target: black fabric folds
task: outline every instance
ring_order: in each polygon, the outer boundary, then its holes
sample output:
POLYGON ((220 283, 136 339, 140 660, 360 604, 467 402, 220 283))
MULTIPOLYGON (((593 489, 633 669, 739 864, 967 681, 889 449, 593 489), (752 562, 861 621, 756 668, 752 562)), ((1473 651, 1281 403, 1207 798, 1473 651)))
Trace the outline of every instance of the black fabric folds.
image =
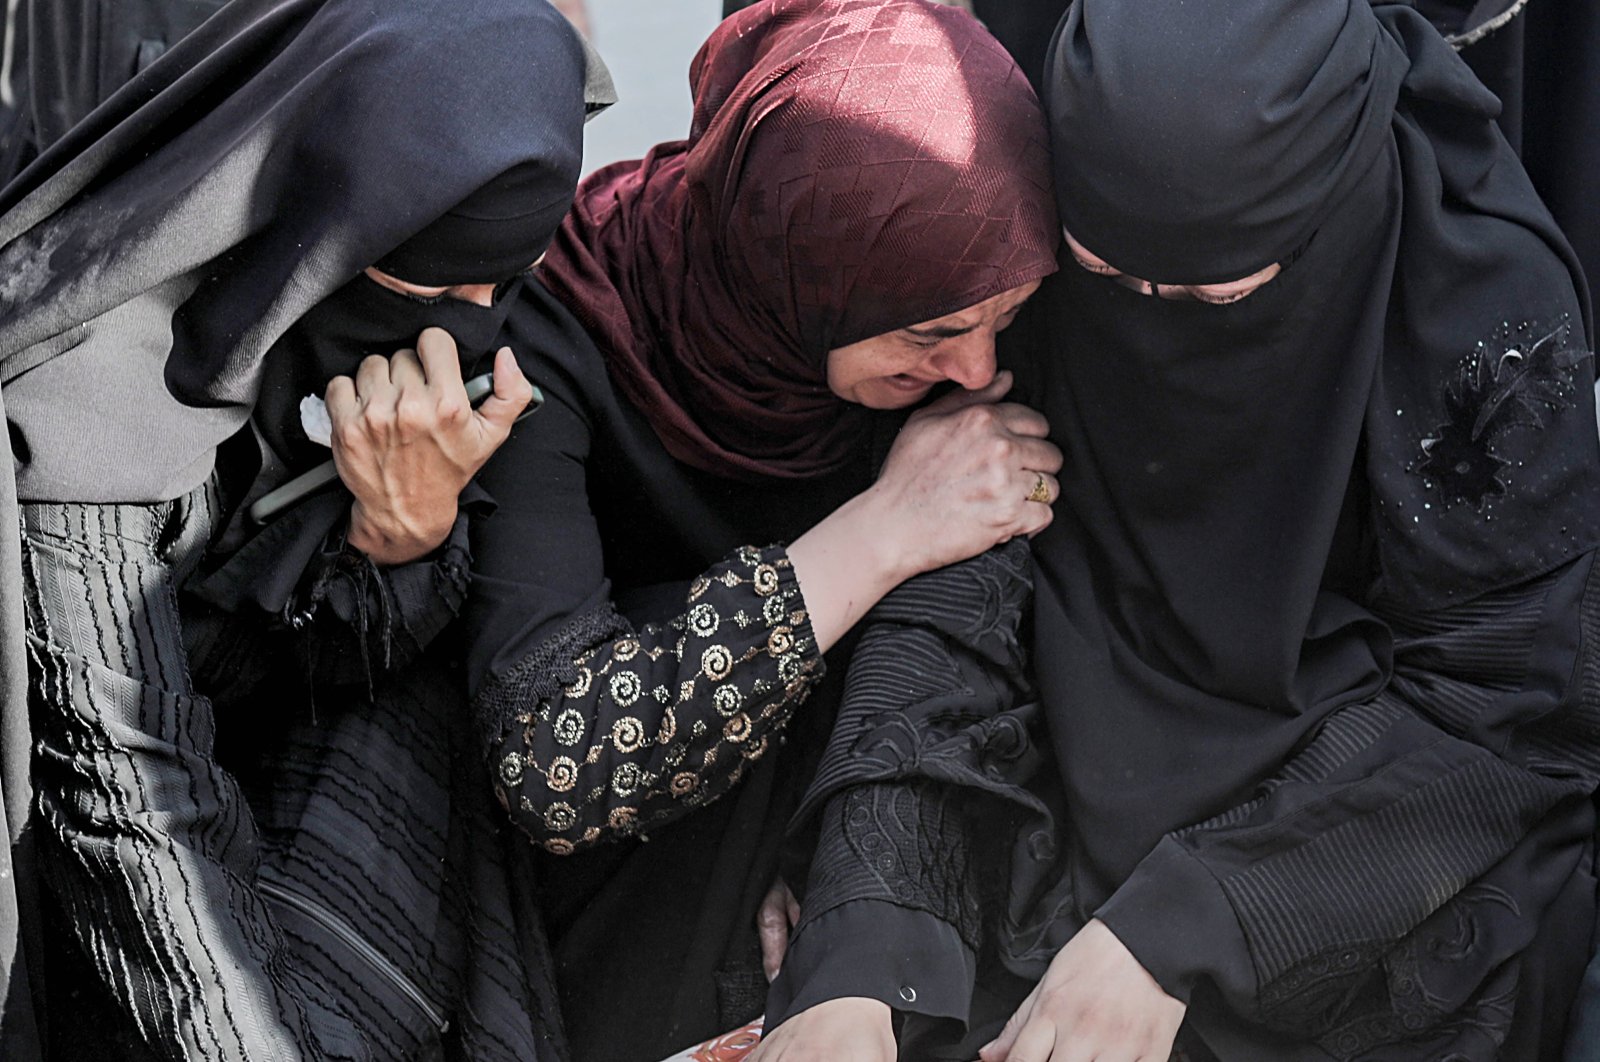
POLYGON ((1232 280, 1304 248, 1274 281, 1237 303, 1220 306, 1153 299, 1071 266, 1038 299, 1054 335, 1073 337, 1069 350, 1038 349, 1036 392, 1065 441, 1064 517, 1037 541, 1037 674, 1051 717, 1082 855, 1086 910, 1105 899, 1164 834, 1238 802, 1339 706, 1371 698, 1387 683, 1392 653, 1385 609, 1438 609, 1546 574, 1600 542, 1600 492, 1587 309, 1573 257, 1493 122, 1496 104, 1432 27, 1411 8, 1352 2, 1242 4, 1224 33, 1177 0, 1128 6, 1083 0, 1061 25, 1047 88, 1064 222, 1086 247, 1120 269, 1158 280, 1232 280), (1284 146, 1276 130, 1294 129, 1299 184, 1233 161, 1217 143, 1261 163, 1237 130, 1265 127, 1267 145, 1284 146), (1226 211, 1190 224, 1168 186, 1220 191, 1226 211), (1152 68, 1180 106, 1181 123, 1133 83, 1152 68), (1181 148, 1146 143, 1174 137, 1197 153, 1184 174, 1167 168, 1181 148), (1292 26, 1313 46, 1269 48, 1292 26))
POLYGON ((159 501, 186 491, 209 473, 214 446, 242 424, 257 396, 269 350, 313 305, 401 246, 418 283, 506 280, 540 255, 577 181, 587 52, 574 31, 549 5, 499 0, 469 9, 433 0, 371 4, 318 0, 245 0, 206 22, 57 143, 0 195, 0 321, 0 358, 22 497, 41 500, 159 501), (443 218, 484 242, 445 262, 443 218))
MULTIPOLYGON (((403 245, 420 283, 510 280, 540 255, 577 180, 583 119, 610 98, 608 78, 567 22, 541 0, 492 0, 465 6, 434 0, 232 0, 164 54, 140 53, 141 72, 60 137, 0 193, 0 374, 8 430, 4 455, 16 472, 0 495, 0 512, 15 524, 17 500, 158 503, 182 496, 212 475, 217 445, 240 430, 265 392, 299 401, 301 355, 313 353, 322 376, 351 371, 365 352, 332 333, 314 334, 306 313, 403 245), (472 233, 474 248, 453 243, 460 232, 472 233)), ((10 852, 0 875, 0 1055, 27 1059, 39 1051, 31 997, 41 989, 36 875, 30 846, 29 705, 18 548, 0 561, 0 780, 10 852)), ((397 302, 383 312, 413 340, 419 316, 397 302)), ((281 479, 303 457, 292 443, 268 458, 281 479)), ((281 421, 287 401, 271 407, 275 429, 296 430, 281 421)), ((327 526, 307 527, 308 542, 322 543, 327 526)), ((323 313, 355 312, 340 296, 323 313)))

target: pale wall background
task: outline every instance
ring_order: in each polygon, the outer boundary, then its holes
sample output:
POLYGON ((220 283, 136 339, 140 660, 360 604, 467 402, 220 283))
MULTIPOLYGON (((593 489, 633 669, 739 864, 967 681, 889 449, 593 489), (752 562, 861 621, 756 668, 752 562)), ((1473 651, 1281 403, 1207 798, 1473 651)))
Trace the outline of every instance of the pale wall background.
POLYGON ((584 172, 615 160, 639 157, 658 141, 682 138, 687 132, 692 111, 687 75, 692 56, 721 19, 721 0, 586 0, 592 42, 608 64, 618 89, 619 103, 590 122, 586 129, 584 172))

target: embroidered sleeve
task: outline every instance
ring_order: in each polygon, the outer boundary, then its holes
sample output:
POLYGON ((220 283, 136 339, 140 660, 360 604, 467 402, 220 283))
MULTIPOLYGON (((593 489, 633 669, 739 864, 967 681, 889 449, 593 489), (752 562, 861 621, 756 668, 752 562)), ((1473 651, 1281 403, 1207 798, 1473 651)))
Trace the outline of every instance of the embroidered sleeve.
POLYGON ((664 626, 647 625, 635 632, 612 611, 580 618, 512 669, 489 680, 474 705, 485 724, 498 797, 516 822, 548 851, 563 855, 608 838, 640 834, 714 800, 738 782, 821 676, 823 667, 797 581, 783 548, 743 548, 693 582, 682 614, 664 626))

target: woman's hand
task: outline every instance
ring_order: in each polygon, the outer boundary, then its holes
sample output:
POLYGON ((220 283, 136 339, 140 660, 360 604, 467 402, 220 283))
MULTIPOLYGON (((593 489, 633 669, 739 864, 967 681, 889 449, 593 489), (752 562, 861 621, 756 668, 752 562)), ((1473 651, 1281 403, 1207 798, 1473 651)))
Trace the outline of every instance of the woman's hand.
POLYGON ((379 564, 405 563, 426 555, 443 543, 455 521, 459 493, 505 439, 534 392, 508 348, 500 349, 494 363, 494 392, 474 411, 466 395, 455 342, 443 329, 429 328, 420 334, 416 351, 403 350, 388 359, 372 355, 362 362, 354 378, 338 376, 327 385, 325 400, 332 428, 333 457, 341 479, 354 495, 347 541, 379 564))
POLYGON ((1008 1022, 999 1037, 979 1051, 983 1062, 1167 1062, 1187 1005, 1167 995, 1113 933, 1099 920, 1091 920, 1055 957, 1045 975, 1008 1022))
POLYGON ((875 484, 791 544, 788 553, 802 588, 819 650, 826 651, 887 592, 912 575, 972 557, 1015 536, 1036 534, 1049 525, 1059 488, 1055 475, 1062 466, 1062 453, 1046 439, 1048 424, 1042 415, 1026 407, 998 401, 1011 389, 1012 374, 1004 372, 982 390, 950 394, 913 415, 901 432, 875 484))
POLYGON ((782 878, 777 878, 765 896, 758 910, 756 920, 766 978, 770 982, 776 978, 788 947, 791 931, 798 922, 801 913, 798 901, 782 878))
POLYGON ((846 997, 820 1003, 792 1017, 763 1037, 759 1046, 749 1057, 749 1062, 895 1062, 897 1055, 889 1005, 877 1000, 859 997, 846 997))
POLYGON ((1047 440, 1050 426, 1042 414, 1025 406, 1000 401, 1013 385, 1012 373, 1002 372, 981 391, 955 391, 913 414, 900 433, 869 495, 879 515, 879 531, 897 551, 903 578, 972 557, 1017 535, 1035 535, 1049 525, 1060 486, 1055 476, 1064 463, 1060 450, 1047 440), (1034 500, 1036 489, 1050 501, 1034 500))

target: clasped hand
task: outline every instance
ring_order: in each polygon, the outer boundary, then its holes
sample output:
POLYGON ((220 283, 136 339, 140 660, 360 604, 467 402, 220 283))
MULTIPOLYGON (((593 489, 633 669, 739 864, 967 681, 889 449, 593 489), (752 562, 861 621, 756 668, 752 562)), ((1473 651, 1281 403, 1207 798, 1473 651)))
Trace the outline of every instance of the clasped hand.
POLYGON ((339 476, 354 496, 347 541, 379 564, 405 563, 427 555, 445 541, 456 519, 458 495, 509 434, 512 426, 534 393, 508 347, 499 349, 494 362, 494 391, 474 410, 465 391, 456 343, 442 328, 422 331, 415 350, 402 350, 389 358, 371 356, 362 361, 354 377, 339 376, 329 383, 324 396, 332 428, 332 452, 339 476))
POLYGON ((1055 956, 1045 975, 1007 1023, 1000 1036, 980 1051, 980 1062, 1168 1062, 1178 1032, 1187 1005, 1168 995, 1106 925, 1093 919, 1055 956))
POLYGON ((1013 385, 1012 374, 1002 371, 991 384, 977 391, 955 391, 909 417, 871 490, 898 518, 907 555, 902 560, 905 575, 914 574, 963 560, 1014 537, 1036 535, 1050 524, 1060 489, 1056 476, 1062 466, 1062 452, 1046 438, 1050 426, 1042 414, 1026 406, 1001 401, 1013 385), (1049 502, 1037 501, 1040 483, 1049 502))

